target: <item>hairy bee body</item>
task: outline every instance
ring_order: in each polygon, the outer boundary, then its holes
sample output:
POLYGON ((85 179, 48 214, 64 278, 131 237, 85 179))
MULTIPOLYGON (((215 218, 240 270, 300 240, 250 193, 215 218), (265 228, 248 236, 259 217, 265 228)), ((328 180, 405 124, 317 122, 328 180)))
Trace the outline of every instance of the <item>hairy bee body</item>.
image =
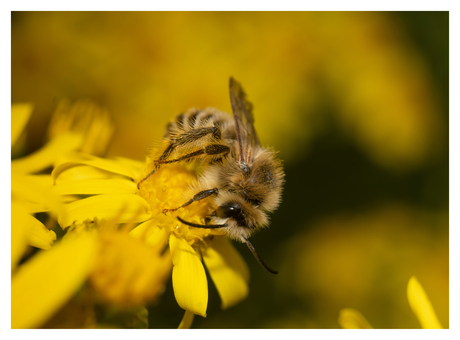
MULTIPOLYGON (((229 238, 246 243, 257 259, 265 269, 275 273, 263 263, 247 239, 256 230, 269 224, 268 214, 276 209, 280 203, 284 177, 281 162, 277 159, 273 150, 261 146, 253 125, 252 105, 246 100, 246 96, 239 83, 230 78, 230 93, 233 115, 214 108, 198 109, 191 109, 177 116, 167 127, 163 141, 164 145, 155 157, 153 171, 144 179, 139 184, 162 167, 174 162, 189 161, 201 162, 203 170, 195 183, 191 183, 190 192, 195 194, 181 206, 183 207, 208 197, 213 210, 205 219, 206 225, 197 225, 178 218, 181 222, 194 227, 207 228, 221 228, 229 238)), ((164 209, 164 213, 177 211, 180 207, 169 209, 164 209)))
MULTIPOLYGON (((166 148, 159 157, 160 160, 179 157, 187 152, 193 151, 214 143, 222 143, 228 146, 235 141, 234 124, 232 116, 215 108, 206 108, 202 110, 193 107, 186 112, 178 115, 175 118, 166 128, 164 139, 164 143, 166 143, 166 148), (173 151, 171 145, 175 146, 173 151)), ((222 158, 223 154, 205 155, 199 155, 192 160, 198 161, 202 160, 206 163, 210 163, 215 160, 222 158)))

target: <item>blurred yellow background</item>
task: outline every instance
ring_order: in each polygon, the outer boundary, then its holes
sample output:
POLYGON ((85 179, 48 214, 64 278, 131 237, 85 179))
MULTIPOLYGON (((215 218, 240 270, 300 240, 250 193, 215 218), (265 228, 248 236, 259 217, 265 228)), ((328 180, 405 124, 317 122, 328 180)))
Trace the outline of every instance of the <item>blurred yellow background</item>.
MULTIPOLYGON (((207 319, 196 318, 194 328, 338 328, 337 315, 342 308, 357 308, 375 328, 418 328, 419 324, 410 310, 405 293, 409 276, 416 275, 426 290, 444 328, 449 326, 448 169, 448 12, 19 12, 12 12, 12 102, 33 102, 35 109, 28 127, 27 151, 33 151, 43 143, 51 114, 61 100, 89 99, 108 109, 114 120, 115 134, 107 156, 122 156, 143 160, 149 147, 162 137, 165 124, 176 115, 192 107, 216 107, 230 113, 228 80, 231 75, 241 82, 254 106, 256 128, 263 144, 277 149, 286 169, 286 186, 281 207, 272 217, 271 228, 253 237, 252 241, 262 258, 281 273, 273 277, 262 270, 244 247, 237 245, 251 267, 250 295, 246 301, 227 311, 220 311, 217 293, 212 287, 207 319)), ((170 286, 159 304, 150 308, 150 328, 176 327, 182 312, 172 301, 172 290, 170 286)))

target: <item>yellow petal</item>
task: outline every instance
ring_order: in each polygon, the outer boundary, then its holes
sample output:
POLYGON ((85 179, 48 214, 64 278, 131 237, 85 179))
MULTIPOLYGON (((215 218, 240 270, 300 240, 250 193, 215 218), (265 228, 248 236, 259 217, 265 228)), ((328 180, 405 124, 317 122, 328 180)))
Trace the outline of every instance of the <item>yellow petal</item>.
POLYGON ((19 104, 13 104, 11 108, 11 146, 13 146, 16 141, 21 134, 30 117, 33 110, 33 105, 28 103, 19 104))
POLYGON ((35 174, 31 175, 24 175, 23 177, 38 184, 42 186, 42 187, 51 188, 53 187, 53 181, 50 174, 35 174))
POLYGON ((12 279, 11 286, 11 328, 35 328, 40 326, 60 308, 72 296, 85 280, 90 270, 95 256, 96 244, 95 235, 88 233, 77 238, 70 238, 55 245, 51 250, 39 253, 29 261, 19 267, 12 279))
POLYGON ((21 201, 21 203, 25 209, 26 209, 29 214, 34 214, 40 212, 48 212, 51 210, 50 207, 47 206, 43 204, 39 203, 25 201, 21 201))
POLYGON ((177 238, 171 233, 170 240, 170 246, 174 268, 172 276, 173 287, 176 300, 180 307, 193 313, 201 316, 206 317, 206 313, 208 298, 208 289, 206 275, 200 257, 190 245, 183 238, 177 238))
POLYGON ((183 318, 178 328, 179 329, 189 329, 191 326, 193 322, 194 316, 195 314, 187 310, 186 310, 184 314, 183 318))
POLYGON ((90 197, 73 202, 67 205, 67 209, 66 214, 58 215, 58 221, 62 228, 66 228, 74 222, 78 224, 88 221, 107 219, 106 220, 112 219, 118 216, 119 223, 132 222, 139 222, 147 220, 150 217, 149 206, 145 200, 139 196, 132 194, 108 194, 104 195, 99 195, 90 197))
POLYGON ((46 250, 51 248, 51 246, 56 239, 56 235, 53 231, 48 229, 39 221, 28 213, 26 209, 16 202, 12 202, 11 208, 12 212, 12 217, 11 226, 13 231, 17 227, 21 228, 25 228, 26 243, 31 246, 46 250))
POLYGON ((417 279, 413 275, 409 281, 407 289, 407 294, 409 303, 412 310, 418 319, 421 324, 422 328, 429 329, 443 329, 426 294, 423 288, 417 279))
POLYGON ((48 229, 39 221, 30 215, 24 215, 28 217, 27 219, 23 219, 27 226, 28 224, 27 241, 29 245, 37 248, 46 250, 51 249, 51 245, 53 244, 56 239, 56 235, 54 231, 48 229))
POLYGON ((221 305, 222 309, 228 308, 238 303, 248 295, 249 270, 244 260, 228 239, 224 236, 218 236, 208 243, 208 247, 203 250, 203 260, 217 289, 222 301, 221 305))
POLYGON ((64 100, 59 103, 54 113, 49 124, 48 135, 50 139, 54 138, 66 131, 71 131, 79 133, 84 136, 84 142, 81 148, 81 151, 92 154, 100 154, 106 151, 109 142, 115 129, 108 111, 97 106, 90 101, 84 100, 77 101, 72 106, 68 101, 64 100))
POLYGON ((88 179, 69 181, 55 185, 55 191, 61 195, 73 195, 77 194, 82 195, 107 194, 124 193, 130 193, 134 194, 137 190, 137 186, 133 181, 121 178, 111 178, 107 179, 88 179))
POLYGON ((63 214, 65 210, 64 205, 61 203, 60 198, 50 187, 42 185, 42 180, 36 180, 40 177, 19 175, 13 172, 11 174, 11 192, 13 198, 26 202, 38 203, 37 208, 41 205, 43 210, 40 211, 46 211, 50 210, 53 215, 57 216, 57 214, 63 214))
POLYGON ((57 159, 63 155, 77 149, 82 144, 82 136, 72 133, 66 133, 54 138, 43 147, 36 152, 23 158, 17 159, 11 162, 11 171, 20 174, 28 174, 37 172, 52 166, 57 159))
POLYGON ((166 229, 156 226, 157 222, 155 218, 147 221, 140 224, 128 233, 135 238, 142 238, 147 245, 160 248, 165 245, 168 239, 166 229))
POLYGON ((126 162, 121 162, 116 160, 106 159, 88 155, 81 155, 81 157, 74 160, 59 164, 53 171, 52 174, 53 179, 55 180, 65 171, 81 165, 87 165, 117 174, 122 175, 128 177, 132 179, 136 178, 138 174, 138 170, 132 167, 126 162))
POLYGON ((59 178, 57 179, 51 176, 53 185, 64 183, 68 181, 71 181, 83 179, 102 179, 113 178, 117 177, 120 178, 123 176, 117 176, 112 173, 96 168, 90 166, 84 165, 80 165, 82 166, 77 166, 69 169, 64 172, 59 174, 59 178))
POLYGON ((20 183, 20 189, 22 186, 22 190, 26 189, 28 191, 22 193, 20 199, 23 206, 27 209, 30 214, 41 212, 48 212, 54 209, 53 213, 57 216, 58 211, 65 209, 62 204, 63 203, 62 198, 57 195, 53 185, 52 179, 50 174, 40 174, 38 175, 15 175, 15 182, 20 181, 22 185, 20 183), (44 193, 49 196, 44 197, 40 194, 39 202, 33 202, 25 199, 32 199, 29 194, 33 191, 29 189, 28 183, 35 183, 41 187, 40 191, 35 191, 44 193), (53 205, 49 205, 51 201, 53 205))
POLYGON ((27 247, 27 226, 23 223, 19 223, 24 213, 27 214, 27 210, 24 211, 24 208, 19 205, 12 202, 11 211, 11 259, 12 271, 16 265, 23 255, 27 247))
POLYGON ((114 160, 125 166, 133 169, 136 175, 141 171, 145 164, 146 163, 142 162, 128 158, 120 157, 115 157, 114 160))
POLYGON ((346 308, 348 309, 342 309, 340 312, 338 321, 341 327, 345 329, 372 329, 371 325, 368 322, 365 318, 358 310, 352 309, 346 308))
POLYGON ((104 118, 108 119, 105 121, 97 120, 93 121, 88 131, 85 136, 85 141, 82 147, 82 151, 90 154, 99 155, 103 154, 107 150, 113 135, 114 129, 114 125, 110 122, 110 117, 106 111, 104 111, 104 118))

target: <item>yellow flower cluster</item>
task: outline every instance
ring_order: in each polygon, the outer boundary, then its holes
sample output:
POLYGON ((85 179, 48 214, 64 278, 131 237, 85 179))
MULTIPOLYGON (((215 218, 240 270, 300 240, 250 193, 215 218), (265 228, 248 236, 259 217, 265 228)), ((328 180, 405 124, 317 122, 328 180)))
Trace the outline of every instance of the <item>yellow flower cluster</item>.
MULTIPOLYGON (((241 301, 248 293, 247 283, 249 278, 248 270, 244 261, 231 244, 229 240, 218 231, 208 229, 194 228, 181 224, 174 215, 165 215, 162 211, 167 207, 175 206, 183 201, 183 193, 196 175, 196 170, 180 165, 174 165, 163 168, 143 183, 138 192, 135 182, 144 175, 138 171, 142 164, 125 159, 109 160, 81 154, 56 166, 52 175, 56 182, 56 190, 62 194, 90 196, 70 202, 67 206, 67 214, 58 217, 59 224, 64 228, 70 227, 90 221, 102 221, 116 217, 119 222, 143 222, 128 233, 132 237, 144 236, 147 244, 155 246, 169 242, 171 257, 173 285, 177 302, 184 310, 206 317, 208 293, 206 274, 200 257, 203 258, 222 300, 222 307, 227 308, 241 301)), ((177 211, 188 220, 201 223, 210 208, 205 200, 177 211)), ((144 262, 146 268, 153 265, 151 258, 143 254, 132 255, 135 251, 139 254, 141 248, 129 247, 127 254, 138 257, 140 263, 144 262)), ((145 299, 145 297, 135 296, 131 302, 145 299)), ((106 290, 105 295, 117 294, 106 290)))
MULTIPOLYGON (((139 162, 124 158, 106 159, 81 152, 82 144, 89 150, 94 150, 88 139, 80 125, 67 134, 55 129, 50 142, 54 147, 50 152, 55 155, 45 165, 55 165, 51 174, 36 176, 44 183, 42 188, 12 177, 13 234, 12 328, 32 328, 41 326, 82 287, 93 292, 95 305, 99 303, 120 308, 142 306, 160 297, 171 271, 176 302, 186 311, 180 327, 190 327, 194 314, 206 316, 208 297, 208 286, 202 258, 222 299, 222 309, 232 306, 248 296, 249 271, 244 261, 225 236, 215 230, 189 227, 180 223, 174 214, 163 215, 164 208, 182 204, 183 194, 197 174, 198 169, 180 164, 165 167, 153 175, 138 189, 136 184, 148 169, 139 162), (49 211, 53 221, 58 223, 66 234, 52 246, 57 235, 33 217, 33 212, 49 211), (16 268, 17 263, 23 256, 27 244, 49 250, 38 254, 16 268), (21 231, 21 226, 31 224, 30 230, 21 231), (19 241, 25 234, 27 242, 19 241), (31 220, 25 225, 23 220, 31 220)), ((188 220, 202 223, 210 208, 204 200, 177 211, 188 220)), ((17 173, 29 167, 24 160, 12 161, 12 168, 17 173)), ((61 126, 74 126, 75 117, 61 108, 72 121, 72 125, 61 116, 55 120, 61 126)), ((20 106, 24 115, 18 115, 13 107, 12 117, 27 121, 23 116, 31 112, 30 106, 20 106)), ((48 149, 44 147, 37 158, 41 162, 48 149)), ((31 161, 33 170, 43 169, 31 161)))

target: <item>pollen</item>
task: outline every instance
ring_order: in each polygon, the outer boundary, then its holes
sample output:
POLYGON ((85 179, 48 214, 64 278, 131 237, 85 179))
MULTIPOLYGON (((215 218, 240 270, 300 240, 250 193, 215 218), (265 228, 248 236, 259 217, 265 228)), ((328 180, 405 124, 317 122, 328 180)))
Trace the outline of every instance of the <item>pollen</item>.
MULTIPOLYGON (((138 194, 142 197, 149 203, 152 214, 152 218, 158 221, 158 226, 165 229, 168 234, 174 234, 178 237, 185 238, 190 245, 203 240, 210 235, 223 235, 222 231, 202 228, 196 228, 180 223, 177 219, 177 215, 189 222, 200 224, 205 224, 205 218, 216 209, 209 198, 194 202, 184 207, 181 206, 193 197, 195 193, 192 188, 197 179, 200 169, 193 163, 182 163, 180 164, 169 164, 159 169, 140 184, 138 194), (162 212, 166 209, 178 209, 172 212, 162 212)), ((147 166, 138 178, 145 178, 151 171, 147 166)))

